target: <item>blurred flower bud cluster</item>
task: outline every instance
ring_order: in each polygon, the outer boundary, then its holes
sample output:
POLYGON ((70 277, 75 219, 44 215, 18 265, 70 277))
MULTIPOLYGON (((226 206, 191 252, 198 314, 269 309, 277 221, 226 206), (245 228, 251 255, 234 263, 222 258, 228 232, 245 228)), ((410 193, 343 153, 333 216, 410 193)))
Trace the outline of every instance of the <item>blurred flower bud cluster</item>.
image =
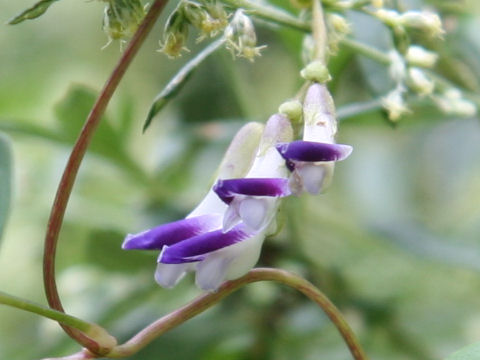
POLYGON ((243 57, 251 61, 253 61, 256 56, 261 56, 260 51, 267 46, 257 46, 257 39, 255 29, 251 20, 241 9, 238 9, 234 15, 232 20, 225 31, 225 36, 227 40, 227 48, 235 55, 239 57, 243 57))
POLYGON ((213 37, 222 32, 228 24, 228 15, 221 3, 215 0, 203 0, 199 1, 181 0, 178 4, 174 11, 170 15, 166 22, 160 51, 172 58, 181 56, 182 51, 188 51, 187 44, 189 33, 191 27, 195 28, 199 33, 197 41, 201 41, 207 38, 213 37))
POLYGON ((106 3, 104 11, 103 28, 109 39, 109 43, 113 40, 126 40, 132 37, 145 15, 145 10, 140 0, 101 0, 106 3))

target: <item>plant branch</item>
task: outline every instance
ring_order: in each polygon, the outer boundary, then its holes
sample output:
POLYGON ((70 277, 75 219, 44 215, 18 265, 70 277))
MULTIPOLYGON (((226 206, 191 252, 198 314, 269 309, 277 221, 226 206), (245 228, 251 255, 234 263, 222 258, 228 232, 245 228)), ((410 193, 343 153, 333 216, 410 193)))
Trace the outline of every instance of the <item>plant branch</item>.
MULTIPOLYGON (((47 229, 44 248, 44 261, 43 265, 44 277, 44 285, 48 302, 51 308, 64 312, 58 293, 55 278, 55 256, 58 239, 66 208, 79 167, 97 126, 106 108, 108 103, 127 69, 133 59, 164 8, 167 0, 156 0, 151 7, 142 23, 139 27, 106 83, 91 111, 74 146, 60 182, 51 212, 47 229)), ((77 330, 67 325, 61 325, 67 334, 75 340, 95 353, 104 353, 110 349, 101 349, 96 341, 89 338, 77 330)))
MULTIPOLYGON (((125 343, 114 347, 112 351, 104 356, 110 358, 119 358, 131 356, 139 351, 155 339, 175 327, 183 323, 216 304, 224 298, 245 285, 251 283, 261 281, 273 281, 278 282, 293 288, 301 292, 320 306, 334 324, 346 343, 352 355, 355 360, 368 360, 366 356, 354 334, 340 312, 326 296, 312 284, 306 280, 296 275, 286 271, 278 269, 266 268, 258 268, 252 270, 244 276, 238 279, 224 283, 216 292, 211 292, 200 296, 188 304, 178 309, 154 322, 141 331, 125 343)), ((86 356, 84 351, 83 353, 78 353, 78 356, 86 356)), ((79 360, 85 357, 78 357, 79 360)))
POLYGON ((95 325, 80 319, 56 310, 35 303, 28 300, 17 297, 6 293, 0 290, 0 304, 2 304, 22 310, 36 314, 75 328, 85 333, 93 326, 95 325))

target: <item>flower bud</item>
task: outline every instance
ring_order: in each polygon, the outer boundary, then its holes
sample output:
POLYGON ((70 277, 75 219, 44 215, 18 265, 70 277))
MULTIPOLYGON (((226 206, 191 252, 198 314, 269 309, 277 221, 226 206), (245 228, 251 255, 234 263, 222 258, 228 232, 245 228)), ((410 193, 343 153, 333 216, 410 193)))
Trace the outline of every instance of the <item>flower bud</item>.
POLYGON ((381 8, 385 5, 384 4, 383 0, 371 0, 372 7, 373 6, 377 8, 381 8))
POLYGON ((444 32, 441 21, 440 17, 436 14, 431 12, 423 11, 407 11, 401 15, 399 20, 401 25, 405 26, 407 28, 416 29, 425 32, 428 36, 433 38, 442 36, 444 32))
POLYGON ((379 9, 373 13, 380 20, 386 24, 390 26, 398 26, 400 22, 400 15, 397 11, 393 10, 379 9))
POLYGON ((391 77, 395 82, 400 83, 405 79, 406 73, 406 67, 405 62, 402 56, 397 51, 393 50, 391 50, 388 55, 390 59, 390 62, 389 73, 391 77))
POLYGON ((333 30, 341 34, 347 34, 351 32, 351 27, 349 23, 347 21, 344 16, 334 13, 329 13, 327 19, 333 30))
POLYGON ((257 41, 255 30, 252 22, 249 17, 244 14, 243 10, 238 9, 235 14, 230 24, 225 31, 225 36, 227 40, 227 47, 235 56, 244 57, 253 62, 254 56, 260 56, 260 50, 267 46, 262 46, 256 47, 257 41))
POLYGON ((292 123, 299 123, 301 122, 303 109, 301 102, 297 100, 290 100, 283 103, 279 106, 278 112, 288 117, 292 123))
POLYGON ((166 22, 164 32, 163 39, 163 43, 160 44, 162 48, 158 51, 165 53, 168 57, 173 58, 181 56, 182 50, 188 51, 185 45, 188 38, 189 28, 188 30, 189 23, 181 9, 177 8, 168 18, 166 22))
POLYGON ((305 68, 301 70, 300 75, 306 80, 312 81, 320 83, 324 83, 330 81, 331 79, 328 69, 321 61, 313 61, 308 64, 305 68))
POLYGON ((438 58, 437 54, 431 51, 429 51, 420 46, 412 45, 407 49, 406 59, 409 64, 422 67, 430 68, 434 66, 438 58))
POLYGON ((144 8, 139 0, 109 0, 106 5, 104 12, 103 27, 104 32, 107 34, 110 40, 124 40, 130 38, 134 34, 143 18, 145 14, 144 8))
POLYGON ((410 112, 404 101, 403 96, 404 88, 399 86, 387 94, 387 96, 382 99, 382 103, 383 107, 387 110, 388 114, 390 120, 395 121, 399 120, 401 116, 405 114, 410 112))
POLYGON ((407 82, 408 86, 416 92, 421 96, 429 95, 433 92, 435 85, 433 81, 427 77, 423 70, 417 67, 413 67, 408 69, 408 77, 407 82))
POLYGON ((228 15, 220 1, 212 0, 203 0, 202 2, 209 16, 206 19, 202 25, 201 29, 202 33, 207 34, 211 37, 215 36, 220 31, 226 28, 228 24, 228 15))
POLYGON ((477 113, 477 106, 472 102, 462 97, 462 93, 458 89, 452 88, 445 91, 442 95, 434 97, 434 100, 437 104, 441 110, 448 114, 450 114, 468 117, 473 116, 477 113))
POLYGON ((221 5, 215 1, 205 1, 205 6, 204 6, 192 1, 183 1, 180 5, 183 13, 188 22, 201 31, 201 33, 198 39, 200 41, 208 37, 213 37, 221 30, 225 28, 228 23, 226 13, 221 5))

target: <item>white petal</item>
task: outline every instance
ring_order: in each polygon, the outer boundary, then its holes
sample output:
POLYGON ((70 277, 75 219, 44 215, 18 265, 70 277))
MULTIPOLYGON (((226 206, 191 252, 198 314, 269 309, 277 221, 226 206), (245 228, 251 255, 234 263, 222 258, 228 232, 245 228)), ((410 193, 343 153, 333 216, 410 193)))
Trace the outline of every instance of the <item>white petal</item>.
POLYGON ((250 238, 233 245, 211 253, 202 261, 197 265, 196 274, 196 283, 199 288, 206 290, 213 291, 217 289, 224 281, 236 279, 244 275, 255 266, 259 258, 262 244, 265 237, 264 232, 260 232, 250 238))
POLYGON ((265 233, 261 231, 251 238, 243 241, 230 247, 224 249, 230 252, 235 252, 235 256, 229 265, 225 275, 225 280, 232 280, 243 276, 255 266, 259 259, 263 242, 265 238, 265 233))
POLYGON ((303 183, 304 188, 311 194, 318 194, 323 187, 326 173, 326 168, 321 164, 304 164, 303 166, 299 166, 296 170, 301 178, 303 183))
POLYGON ((257 198, 249 197, 241 201, 239 208, 239 214, 244 223, 250 228, 257 231, 266 225, 269 216, 268 211, 268 205, 267 199, 261 198, 257 198))
POLYGON ((197 206, 187 217, 188 218, 201 215, 212 213, 217 213, 222 214, 226 208, 226 204, 218 198, 217 194, 212 190, 210 190, 202 201, 197 206))
POLYGON ((227 232, 230 230, 241 221, 241 219, 238 213, 238 205, 239 205, 237 200, 233 200, 231 204, 230 204, 225 212, 223 220, 223 232, 227 232))
POLYGON ((226 270, 230 262, 230 259, 216 254, 212 254, 202 261, 197 265, 196 276, 196 285, 200 288, 204 290, 213 291, 217 289, 225 279, 226 270))
POLYGON ((168 264, 158 263, 154 276, 157 283, 161 286, 165 288, 172 288, 183 278, 186 273, 186 271, 190 269, 191 264, 187 263, 183 264, 168 264))

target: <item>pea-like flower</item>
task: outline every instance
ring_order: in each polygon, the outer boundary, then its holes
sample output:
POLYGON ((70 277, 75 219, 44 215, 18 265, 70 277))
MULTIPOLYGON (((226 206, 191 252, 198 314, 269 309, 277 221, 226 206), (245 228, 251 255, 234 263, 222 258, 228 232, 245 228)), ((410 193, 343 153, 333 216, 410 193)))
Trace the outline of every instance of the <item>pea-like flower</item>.
MULTIPOLYGON (((161 225, 134 235, 128 234, 122 246, 124 249, 161 250, 155 274, 155 279, 161 286, 169 288, 175 286, 188 271, 196 271, 196 282, 199 287, 206 290, 215 290, 223 281, 236 278, 244 274, 253 267, 258 259, 265 232, 253 232, 241 223, 225 234, 222 230, 223 219, 227 206, 211 189, 203 200, 185 219, 161 225)), ((256 123, 250 123, 243 127, 235 137, 230 146, 220 167, 219 176, 226 179, 245 175, 252 164, 260 140, 260 136, 263 126, 256 123)))
POLYGON ((334 162, 343 160, 351 154, 353 148, 348 145, 336 144, 334 139, 337 129, 333 100, 325 85, 316 83, 309 87, 303 105, 304 128, 303 140, 294 141, 289 143, 280 143, 276 145, 276 149, 286 161, 287 167, 292 173, 289 184, 292 193, 299 194, 305 191, 315 195, 326 188, 333 174, 334 162))
POLYGON ((219 179, 213 188, 219 197, 228 205, 223 222, 223 230, 228 231, 241 222, 245 225, 247 229, 256 232, 266 230, 274 218, 279 204, 278 199, 292 194, 288 184, 288 173, 284 161, 274 147, 279 143, 292 140, 293 132, 289 121, 284 115, 275 114, 267 121, 257 155, 251 169, 244 178, 230 179, 219 179))

